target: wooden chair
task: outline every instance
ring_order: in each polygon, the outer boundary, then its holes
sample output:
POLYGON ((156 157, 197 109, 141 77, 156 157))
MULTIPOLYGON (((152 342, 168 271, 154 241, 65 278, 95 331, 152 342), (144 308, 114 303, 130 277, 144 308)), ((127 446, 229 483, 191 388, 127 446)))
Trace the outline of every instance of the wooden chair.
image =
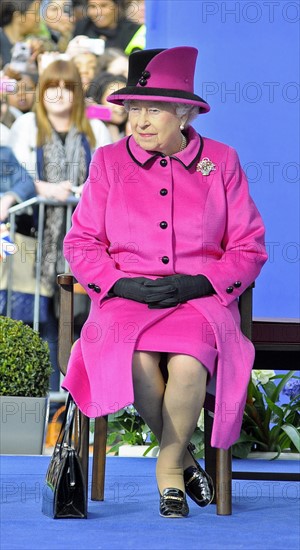
MULTIPOLYGON (((59 286, 59 315, 58 338, 58 363, 61 373, 65 376, 72 346, 74 342, 74 286, 76 282, 73 276, 69 274, 62 274, 57 277, 57 281, 59 286)), ((104 500, 104 491, 106 452, 107 428, 107 416, 95 418, 93 456, 92 482, 91 491, 91 499, 98 501, 104 500)), ((90 425, 89 418, 79 412, 80 438, 80 449, 79 454, 81 459, 83 474, 86 481, 86 492, 88 492, 88 473, 89 451, 89 429, 90 425)))
MULTIPOLYGON (((205 414, 205 469, 213 479, 216 491, 215 500, 218 515, 230 515, 232 511, 232 491, 231 487, 232 477, 231 449, 227 450, 212 448, 210 444, 213 420, 214 402, 214 393, 207 393, 204 406, 205 414)), ((75 278, 69 274, 58 275, 60 313, 59 317, 58 360, 60 370, 65 376, 74 336, 73 310, 74 288, 75 278)), ((104 500, 104 489, 106 454, 107 426, 107 416, 95 418, 91 495, 91 500, 104 500)), ((84 474, 86 481, 86 491, 88 487, 89 430, 89 419, 79 412, 80 438, 80 455, 84 474)), ((252 310, 252 287, 249 287, 239 299, 239 305, 242 321, 242 331, 251 340, 252 310)))
MULTIPOLYGON (((213 479, 215 488, 215 497, 214 501, 217 506, 217 515, 232 515, 232 458, 231 447, 227 450, 213 448, 210 443, 212 430, 215 404, 215 396, 213 392, 210 392, 210 386, 208 386, 204 407, 204 422, 205 444, 205 469, 213 479)), ((254 284, 246 289, 239 299, 239 307, 241 318, 241 328, 244 335, 251 340, 252 334, 252 295, 254 284)))

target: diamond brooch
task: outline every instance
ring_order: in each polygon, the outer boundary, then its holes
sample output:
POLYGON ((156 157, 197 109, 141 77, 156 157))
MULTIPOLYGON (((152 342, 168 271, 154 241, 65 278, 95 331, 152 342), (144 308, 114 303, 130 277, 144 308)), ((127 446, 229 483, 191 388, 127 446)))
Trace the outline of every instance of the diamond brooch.
POLYGON ((217 169, 216 168, 215 164, 206 157, 205 157, 197 164, 196 169, 197 172, 199 172, 203 173, 201 174, 206 176, 210 174, 211 171, 215 171, 217 169))

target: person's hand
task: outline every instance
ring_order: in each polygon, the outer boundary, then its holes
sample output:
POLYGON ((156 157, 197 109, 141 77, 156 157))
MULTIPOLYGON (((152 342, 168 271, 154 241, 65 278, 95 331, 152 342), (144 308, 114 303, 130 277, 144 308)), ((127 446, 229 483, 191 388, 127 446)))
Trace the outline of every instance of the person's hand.
POLYGON ((175 286, 176 290, 175 294, 167 296, 164 298, 156 302, 152 302, 147 306, 151 309, 158 309, 174 307, 181 303, 185 303, 189 300, 213 294, 214 293, 214 289, 209 280, 203 275, 198 275, 194 276, 188 275, 175 275, 173 276, 166 276, 161 279, 149 280, 145 284, 146 288, 154 290, 154 288, 159 289, 164 285, 169 284, 175 286))
POLYGON ((65 13, 61 13, 59 17, 53 18, 50 25, 49 25, 51 29, 56 31, 62 34, 62 35, 71 36, 72 33, 74 28, 74 18, 70 17, 69 15, 65 13))
POLYGON ((108 297, 116 296, 147 304, 155 303, 165 299, 170 298, 176 294, 176 287, 167 282, 159 286, 147 287, 146 283, 150 282, 150 279, 143 277, 136 277, 134 278, 122 278, 117 281, 109 292, 108 297))
POLYGON ((99 38, 94 42, 95 39, 91 39, 84 35, 78 35, 70 40, 66 50, 66 54, 72 58, 85 53, 93 53, 98 56, 104 54, 105 45, 105 41, 99 38))
POLYGON ((38 55, 44 52, 44 45, 43 40, 40 39, 35 37, 31 37, 27 42, 29 43, 31 50, 30 62, 36 62, 38 55))
POLYGON ((79 198, 82 194, 84 186, 84 184, 78 186, 75 188, 76 187, 72 187, 72 191, 74 194, 74 196, 79 198))
POLYGON ((87 47, 86 49, 85 41, 83 41, 83 35, 79 35, 70 40, 66 50, 66 54, 70 56, 70 58, 76 57, 76 56, 87 52, 87 47))
POLYGON ((65 202, 69 196, 71 192, 72 187, 72 183, 68 180, 60 182, 56 184, 51 183, 43 181, 37 180, 35 183, 37 194, 47 199, 51 199, 56 200, 61 202, 65 202))

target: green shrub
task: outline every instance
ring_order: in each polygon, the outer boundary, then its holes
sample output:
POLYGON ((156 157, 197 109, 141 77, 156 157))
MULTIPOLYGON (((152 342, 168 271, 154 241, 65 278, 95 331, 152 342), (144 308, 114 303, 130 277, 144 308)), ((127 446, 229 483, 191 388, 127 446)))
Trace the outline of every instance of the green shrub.
POLYGON ((49 381, 52 370, 50 359, 48 344, 42 340, 38 333, 29 326, 20 321, 13 320, 7 317, 0 316, 0 395, 4 396, 45 397, 49 390, 49 381))

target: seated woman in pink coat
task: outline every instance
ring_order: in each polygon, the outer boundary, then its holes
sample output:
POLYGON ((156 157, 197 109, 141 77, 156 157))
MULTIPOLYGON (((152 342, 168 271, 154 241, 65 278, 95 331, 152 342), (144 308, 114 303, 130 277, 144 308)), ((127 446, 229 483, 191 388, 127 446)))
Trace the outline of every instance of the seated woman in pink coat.
POLYGON ((187 493, 200 507, 209 504, 213 497, 213 486, 209 477, 195 460, 188 446, 203 405, 208 380, 216 374, 216 406, 211 445, 227 449, 239 436, 247 387, 254 358, 253 345, 241 334, 237 298, 258 275, 266 259, 263 222, 249 194, 247 182, 235 150, 228 146, 199 135, 189 123, 197 114, 209 112, 209 105, 194 93, 193 84, 197 50, 190 47, 177 47, 165 50, 147 50, 133 53, 129 59, 129 75, 127 85, 109 95, 109 102, 126 105, 133 135, 95 151, 82 197, 74 213, 72 227, 65 239, 64 250, 72 272, 89 294, 92 303, 89 317, 82 330, 81 337, 73 349, 64 385, 71 393, 80 409, 89 417, 106 415, 133 403, 161 443, 156 472, 160 503, 160 515, 164 517, 183 517, 188 515, 187 493), (161 353, 167 354, 167 383, 160 369, 161 353))

